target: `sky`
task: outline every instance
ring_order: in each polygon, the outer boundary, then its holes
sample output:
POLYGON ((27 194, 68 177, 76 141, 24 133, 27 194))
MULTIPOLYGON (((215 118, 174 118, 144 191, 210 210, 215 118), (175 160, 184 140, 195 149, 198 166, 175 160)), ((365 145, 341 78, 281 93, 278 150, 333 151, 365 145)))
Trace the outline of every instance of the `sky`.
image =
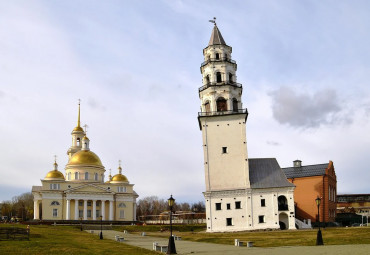
POLYGON ((202 86, 200 66, 203 61, 202 49, 207 46, 213 27, 208 21, 214 17, 226 43, 233 48, 232 58, 238 63, 237 81, 243 85, 243 106, 248 108, 247 135, 249 158, 276 158, 281 167, 290 167, 296 159, 301 159, 303 165, 321 164, 333 161, 337 177, 337 194, 358 193, 369 193, 370 171, 367 160, 370 154, 370 1, 322 0, 278 0, 253 1, 187 0, 96 1, 80 0, 68 1, 0 0, 0 202, 30 191, 33 185, 40 185, 47 172, 53 169, 54 154, 62 172, 68 162, 67 151, 71 144, 71 133, 77 122, 78 99, 81 99, 81 123, 89 126, 90 149, 99 156, 108 173, 117 174, 118 161, 122 160, 123 171, 141 198, 154 195, 166 199, 172 194, 178 202, 202 202, 205 188, 202 141, 197 118, 200 107, 198 88, 202 86))

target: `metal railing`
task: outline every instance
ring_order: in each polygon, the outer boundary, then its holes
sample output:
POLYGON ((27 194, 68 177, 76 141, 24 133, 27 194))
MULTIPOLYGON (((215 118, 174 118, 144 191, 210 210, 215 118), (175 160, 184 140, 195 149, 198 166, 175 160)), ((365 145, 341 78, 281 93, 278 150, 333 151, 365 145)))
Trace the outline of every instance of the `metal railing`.
POLYGON ((215 86, 229 85, 234 87, 241 88, 242 88, 242 84, 234 82, 224 81, 220 82, 210 82, 205 85, 203 85, 203 86, 199 88, 199 92, 200 92, 210 87, 215 86))
POLYGON ((245 113, 248 114, 248 112, 246 108, 244 109, 231 110, 223 111, 218 111, 202 112, 198 112, 198 117, 211 116, 229 115, 234 114, 241 114, 245 113))
POLYGON ((229 58, 223 57, 221 58, 210 58, 205 61, 201 64, 201 68, 202 67, 211 62, 220 62, 224 61, 234 64, 236 64, 236 61, 229 58))

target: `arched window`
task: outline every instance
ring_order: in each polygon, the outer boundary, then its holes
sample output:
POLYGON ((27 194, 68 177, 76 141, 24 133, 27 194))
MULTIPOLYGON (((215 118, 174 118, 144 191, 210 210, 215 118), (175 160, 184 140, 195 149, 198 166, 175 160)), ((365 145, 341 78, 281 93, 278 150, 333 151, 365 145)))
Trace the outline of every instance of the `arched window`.
POLYGON ((233 112, 238 112, 238 103, 237 99, 234 98, 233 101, 233 112))
POLYGON ((79 173, 77 172, 75 172, 75 178, 73 179, 78 180, 79 178, 79 173))
POLYGON ((216 74, 216 78, 218 83, 221 82, 222 82, 222 77, 221 72, 217 72, 216 74))
POLYGON ((210 82, 210 78, 208 74, 206 77, 206 84, 209 84, 210 82))
POLYGON ((71 180, 71 172, 69 172, 68 175, 68 180, 71 180))
POLYGON ((233 74, 231 73, 229 73, 229 83, 233 83, 233 74))
POLYGON ((205 112, 210 112, 210 102, 208 101, 204 104, 205 112))
POLYGON ((80 146, 80 138, 77 138, 77 146, 80 146))
POLYGON ((94 180, 97 181, 98 181, 98 174, 96 172, 94 175, 94 180))
POLYGON ((216 104, 217 102, 217 112, 227 111, 227 104, 226 99, 225 99, 221 97, 219 99, 218 97, 216 104))
POLYGON ((126 208, 126 207, 125 203, 120 203, 118 207, 121 208, 126 208))
POLYGON ((283 211, 288 210, 288 204, 287 200, 285 196, 279 196, 278 199, 278 209, 279 211, 283 211))
POLYGON ((51 204, 53 206, 57 206, 61 204, 57 201, 52 201, 51 204))
POLYGON ((87 172, 85 172, 85 180, 88 180, 89 178, 89 173, 87 172))
POLYGON ((215 53, 217 54, 215 55, 217 60, 220 59, 220 54, 219 53, 215 53))

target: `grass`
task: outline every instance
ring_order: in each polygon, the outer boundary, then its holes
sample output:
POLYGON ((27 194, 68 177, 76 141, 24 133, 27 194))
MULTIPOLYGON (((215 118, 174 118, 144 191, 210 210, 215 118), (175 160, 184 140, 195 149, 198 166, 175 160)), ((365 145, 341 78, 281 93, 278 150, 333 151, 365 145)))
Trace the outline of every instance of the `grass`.
MULTIPOLYGON (((134 255, 149 254, 158 254, 158 253, 144 249, 106 239, 100 240, 98 235, 93 235, 83 231, 81 232, 79 228, 74 226, 54 226, 34 225, 30 227, 30 241, 25 240, 23 241, 0 241, 0 254, 76 254, 80 255, 87 254, 130 254, 134 255)), ((0 224, 0 227, 12 227, 8 224, 0 224)), ((18 224, 15 226, 25 228, 26 226, 18 224)))
MULTIPOLYGON (((314 246, 316 243, 317 229, 309 230, 265 231, 245 232, 223 233, 205 233, 205 226, 188 226, 174 225, 174 234, 181 236, 183 240, 234 245, 234 239, 239 239, 242 241, 252 241, 256 247, 267 247, 290 246, 314 246), (189 227, 193 228, 194 232, 188 231, 189 227)), ((328 228, 322 229, 322 233, 325 245, 365 244, 370 244, 370 227, 353 227, 349 228, 328 228)), ((130 233, 141 232, 147 232, 148 235, 165 238, 169 236, 168 226, 149 226, 128 226, 120 227, 120 231, 127 229, 130 233), (166 231, 161 232, 161 230, 166 229, 166 231)))

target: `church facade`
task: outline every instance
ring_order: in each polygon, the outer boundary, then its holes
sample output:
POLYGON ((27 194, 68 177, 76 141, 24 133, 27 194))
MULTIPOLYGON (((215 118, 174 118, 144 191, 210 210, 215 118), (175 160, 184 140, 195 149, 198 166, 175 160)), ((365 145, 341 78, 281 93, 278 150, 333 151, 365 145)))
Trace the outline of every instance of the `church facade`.
POLYGON ((231 58, 232 48, 226 44, 215 22, 208 46, 203 50, 204 60, 200 68, 204 84, 199 89, 199 96, 201 103, 201 110, 198 114, 198 120, 202 135, 204 155, 204 165, 206 189, 204 193, 206 208, 207 232, 237 231, 261 229, 295 229, 294 204, 294 185, 288 181, 275 158, 262 158, 252 159, 248 158, 246 130, 246 123, 248 115, 247 109, 243 108, 242 99, 243 85, 237 82, 237 63, 231 58))
POLYGON ((44 179, 41 179, 41 186, 32 186, 32 192, 34 199, 34 220, 75 220, 132 221, 136 221, 136 200, 138 196, 133 189, 134 185, 130 184, 126 176, 122 174, 122 169, 120 163, 118 169, 118 173, 112 177, 111 173, 106 181, 104 179, 106 171, 100 159, 95 153, 90 150, 90 141, 86 134, 80 125, 80 104, 79 104, 77 125, 72 132, 72 144, 67 152, 69 161, 65 168, 65 174, 59 171, 57 163, 55 159, 53 170, 49 171, 44 179))

